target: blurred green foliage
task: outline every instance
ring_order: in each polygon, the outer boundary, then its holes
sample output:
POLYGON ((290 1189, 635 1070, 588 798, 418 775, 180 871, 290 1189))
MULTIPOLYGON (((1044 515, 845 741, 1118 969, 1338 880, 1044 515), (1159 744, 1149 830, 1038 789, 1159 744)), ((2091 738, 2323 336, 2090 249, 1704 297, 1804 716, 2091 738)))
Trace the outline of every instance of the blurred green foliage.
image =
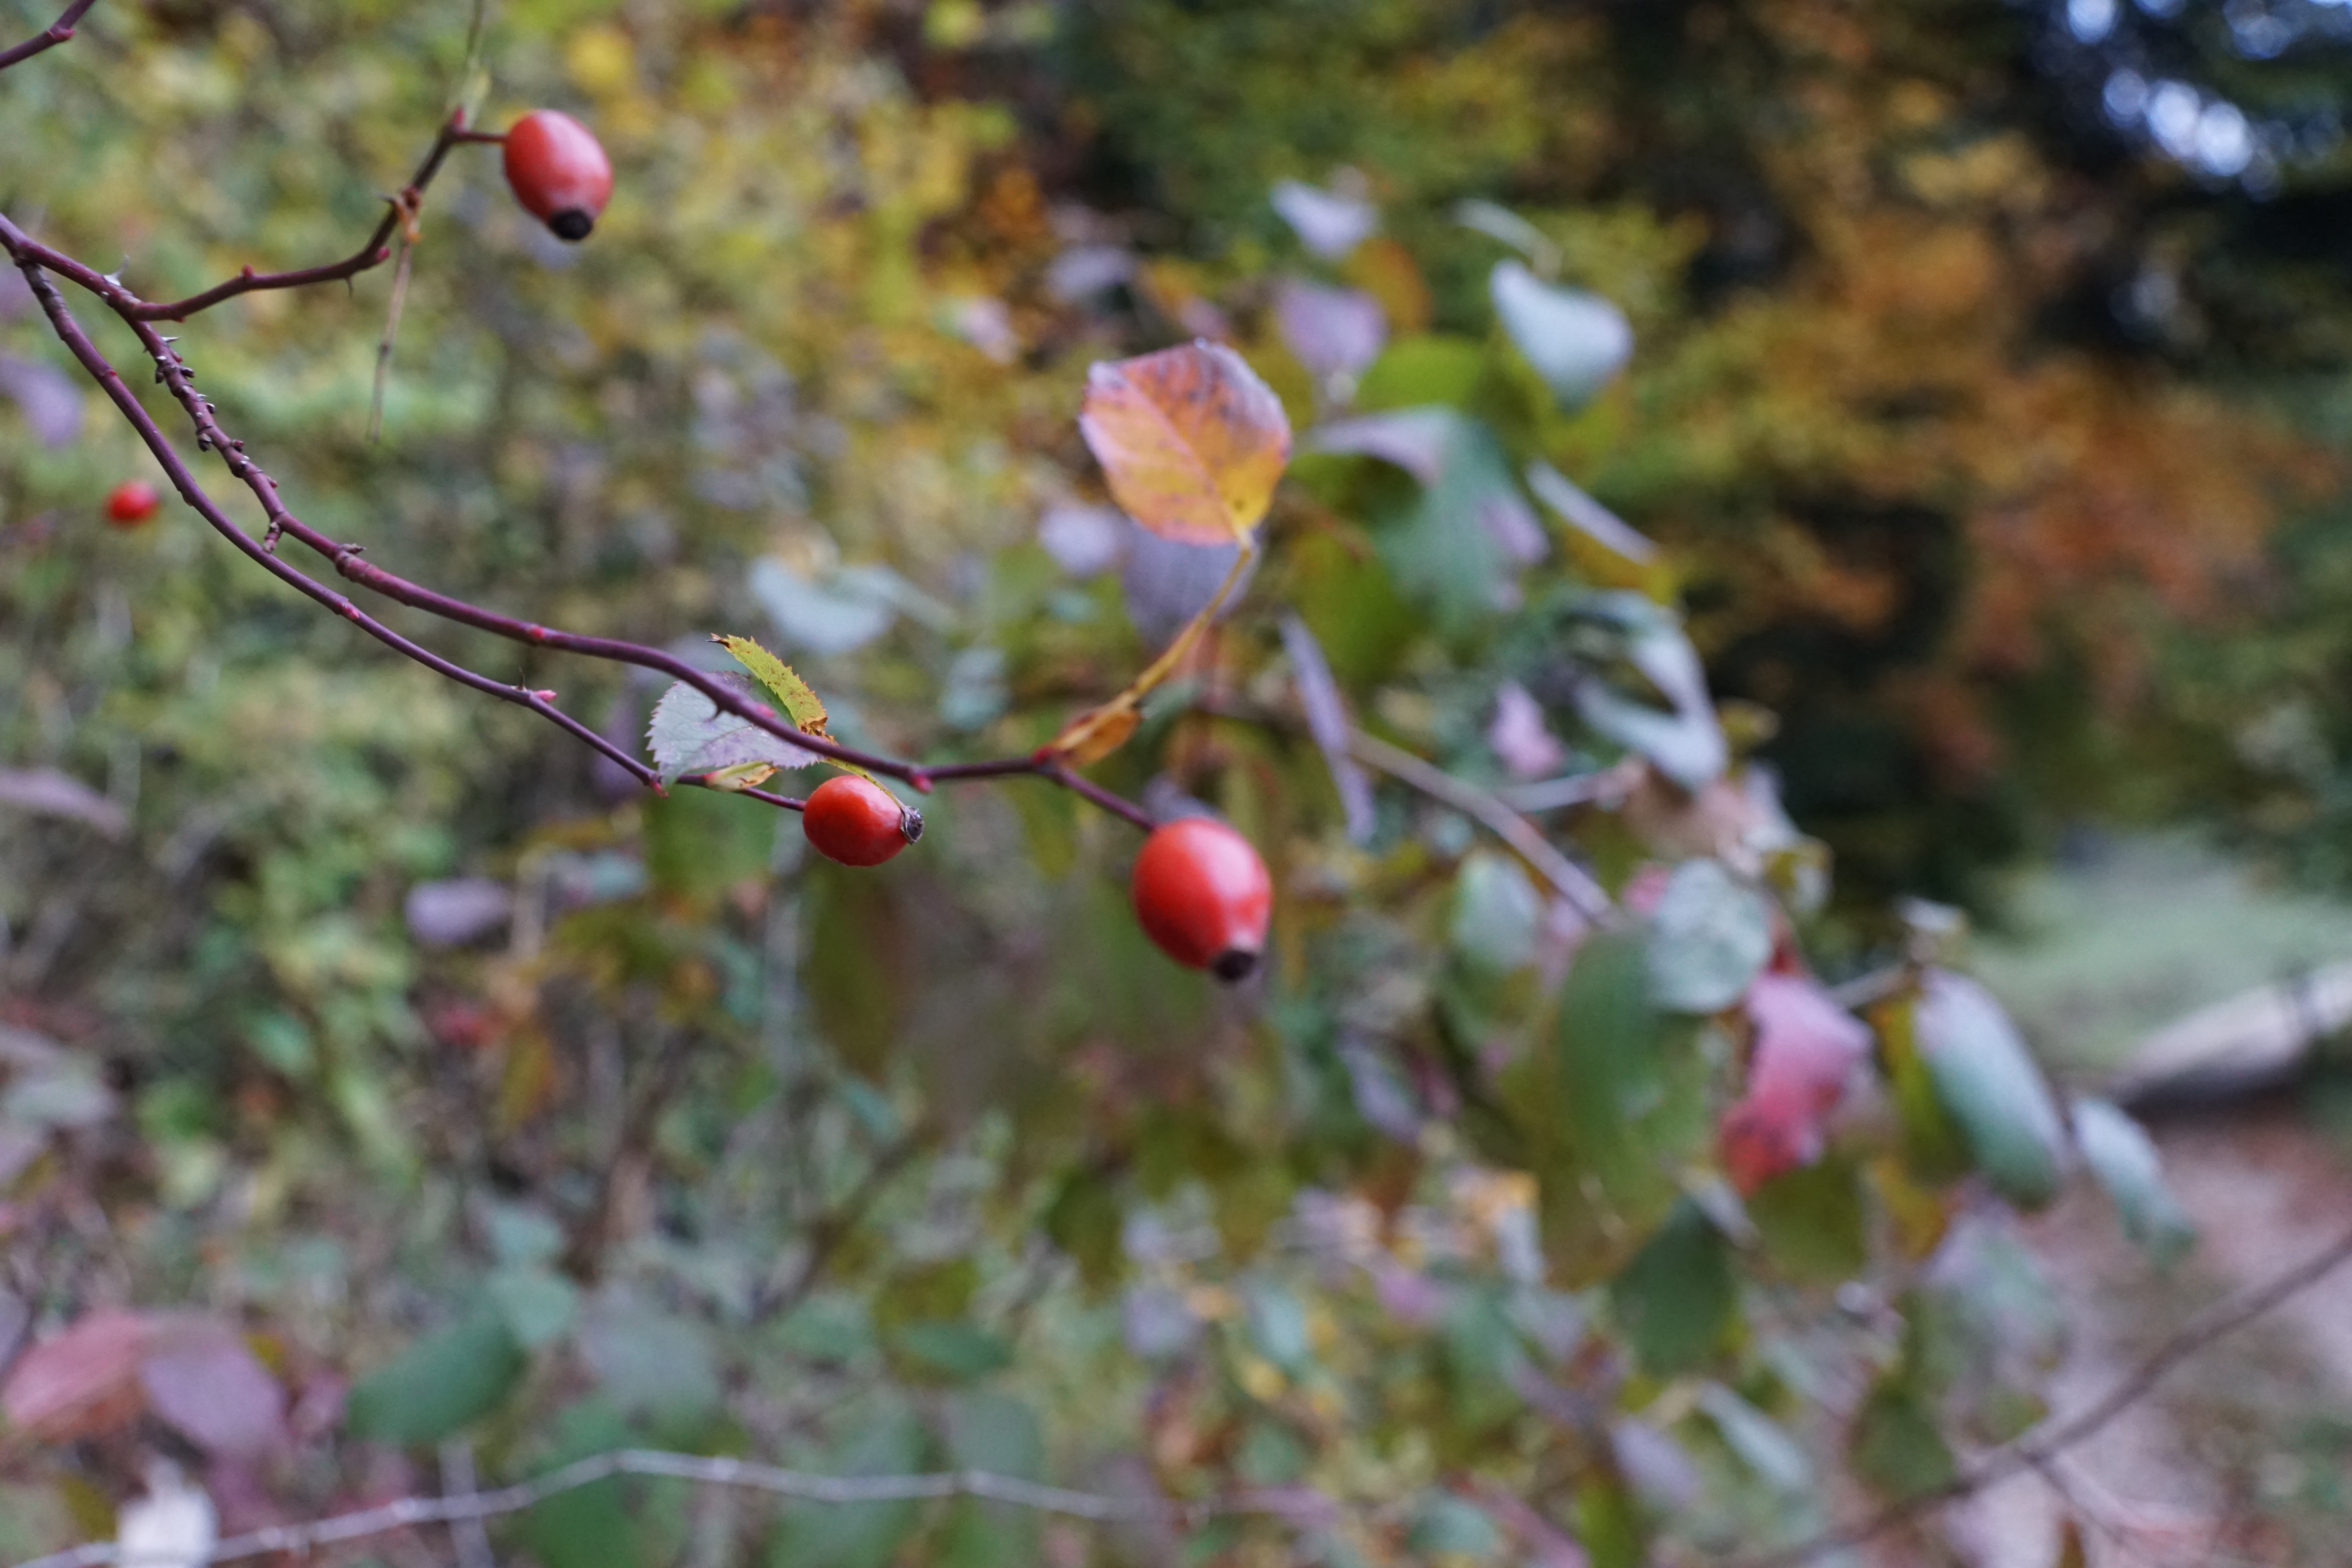
MULTIPOLYGON (((809 861, 791 816, 697 790, 647 798, 543 724, 390 658, 268 582, 175 509, 134 532, 99 525, 105 489, 152 467, 67 372, 25 296, 0 304, 0 760, 80 780, 79 817, 0 808, 6 1025, 102 1067, 112 1117, 2 1120, 8 1285, 46 1331, 104 1302, 184 1303, 238 1324, 291 1400, 299 1459, 266 1475, 209 1459, 225 1528, 432 1484, 420 1456, 461 1433, 501 1478, 633 1441, 857 1473, 970 1465, 1116 1490, 1311 1486, 1355 1505, 1328 1528, 1220 1522, 1193 1542, 1202 1561, 1487 1562, 1586 1547, 1598 1563, 1796 1537, 1819 1525, 1837 1470, 1899 1493, 2033 1406, 2037 1298, 1928 1069, 1934 1022, 1903 990, 1873 1016, 1892 1119, 1859 1115, 1744 1204, 1723 1177, 1715 1128, 1761 1052, 1738 998, 1769 953, 1853 970, 1906 939, 1885 892, 1971 893, 1999 857, 2068 814, 2255 798, 2255 829, 2286 831, 2262 762, 2210 761, 2249 691, 2307 683, 2307 714, 2276 721, 2308 818, 2333 798, 2328 635, 2204 650, 2176 629, 2259 584, 2326 608, 2326 572, 2283 584, 2264 552, 2276 516, 2325 497, 2326 445, 2249 397, 2051 329, 2111 233, 2169 198, 2160 172, 2095 184, 2042 134, 1999 7, 1080 4, 670 6, 520 0, 490 9, 482 81, 464 82, 464 5, 100 4, 76 40, 0 80, 0 208, 154 298, 344 252, 458 100, 490 124, 551 104, 595 126, 620 179, 592 241, 563 247, 506 201, 491 157, 462 148, 426 204, 378 444, 364 437, 389 279, 238 299, 189 325, 180 348, 300 514, 388 566, 509 613, 703 653, 711 630, 768 638, 823 691, 843 740, 929 760, 1024 753, 1136 670, 1210 584, 1099 506, 1073 420, 1087 363, 1202 333, 1233 340, 1278 390, 1305 438, 1245 602, 1096 777, 1162 807, 1210 804, 1265 849, 1280 888, 1269 975, 1238 994, 1167 964, 1123 908, 1129 827, 1034 781, 939 792, 918 848, 869 873, 809 861), (1672 862, 1730 866, 1653 923, 1590 937, 1461 814, 1387 784, 1354 835, 1329 763, 1296 728, 1286 607, 1325 654, 1358 722, 1484 791, 1620 764, 1627 798, 1545 822, 1645 915, 1672 862), (1534 270, 1611 301, 1639 347, 1598 397, 1558 396, 1489 300, 1515 244, 1534 270), (1385 338, 1361 353, 1286 322, 1285 285, 1360 289, 1385 338), (1377 213, 1377 234, 1320 249, 1266 200, 1285 178, 1377 213), (1840 857, 1842 904, 1774 800, 1759 755, 1840 857), (1865 1329, 1840 1314, 1838 1285, 1922 1277, 1865 1329), (1592 521, 1606 503, 1657 532, 1664 553, 1592 521), (1536 460, 1591 492, 1526 492, 1536 460), (1507 686, 1537 717, 1507 739, 1507 686)), ((1153 1546, 976 1506, 779 1510, 617 1480, 535 1508, 503 1542, 547 1564, 677 1562, 694 1540, 783 1564, 1129 1561, 1153 1546)), ((636 743, 659 686, 391 613, 401 628, 636 743)), ((134 1440, 99 1431, 22 1455, 28 1551, 98 1528, 49 1500, 134 1491, 134 1440)), ((25 1047, 7 1079, 58 1099, 58 1061, 25 1047)))

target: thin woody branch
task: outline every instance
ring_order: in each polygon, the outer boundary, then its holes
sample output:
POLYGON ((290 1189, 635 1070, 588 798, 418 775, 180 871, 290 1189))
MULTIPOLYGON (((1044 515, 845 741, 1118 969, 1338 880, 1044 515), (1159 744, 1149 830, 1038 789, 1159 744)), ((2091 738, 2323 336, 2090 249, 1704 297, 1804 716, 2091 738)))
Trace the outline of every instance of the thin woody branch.
MULTIPOLYGON (((976 1499, 1094 1522, 1188 1526, 1214 1518, 1254 1517, 1306 1524, 1324 1522, 1339 1510, 1328 1499, 1293 1489, 1238 1493, 1192 1501, 1110 1496, 1058 1487, 982 1470, 855 1478, 827 1477, 723 1458, 708 1458, 656 1450, 627 1449, 589 1458, 510 1488, 433 1498, 414 1497, 309 1524, 271 1526, 221 1541, 205 1558, 217 1564, 276 1553, 307 1554, 320 1549, 406 1529, 480 1521, 522 1512, 551 1498, 621 1476, 669 1479, 754 1490, 793 1500, 832 1505, 976 1499)), ((98 1542, 25 1562, 16 1568, 134 1568, 112 1542, 98 1542)))
MULTIPOLYGON (((455 681, 538 713, 646 782, 656 778, 648 765, 552 704, 553 693, 499 681, 450 661, 398 633, 359 609, 351 600, 277 558, 236 524, 202 489, 165 437, 68 310, 58 289, 38 265, 20 261, 20 268, 57 335, 136 431, 186 503, 222 535, 273 575, 404 656, 455 681)), ((5 216, 0 216, 0 244, 15 254, 24 237, 5 216)))
POLYGON ((74 0, 50 26, 25 42, 0 51, 0 69, 5 69, 73 38, 79 21, 95 4, 97 0, 74 0))
POLYGON ((2093 1436, 2151 1393, 2166 1375, 2215 1343, 2318 1282, 2352 1259, 2352 1233, 2347 1233, 2297 1265, 2229 1300, 2166 1342, 2082 1412, 2038 1429, 1986 1457, 1945 1484, 1886 1505, 1879 1510, 1780 1551, 1732 1560, 1727 1568, 1794 1568, 1866 1542, 1949 1503, 1978 1493, 2026 1471, 2042 1469, 2063 1454, 2093 1436))
MULTIPOLYGON (((587 636, 508 616, 423 586, 365 561, 362 547, 338 542, 303 522, 286 504, 273 479, 221 426, 211 402, 195 388, 194 372, 152 321, 166 313, 93 268, 37 241, 0 215, 0 244, 37 285, 50 289, 43 303, 58 333, 132 424, 188 504, 282 580, 437 672, 543 714, 653 788, 660 786, 655 771, 526 688, 510 687, 453 664, 363 615, 349 601, 278 560, 273 550, 279 536, 290 536, 322 556, 346 579, 413 608, 513 641, 656 670, 692 687, 724 710, 806 751, 898 778, 927 793, 934 777, 1034 776, 1050 780, 1149 831, 1154 823, 1140 808, 1084 780, 1050 757, 1004 759, 976 773, 939 772, 803 732, 771 707, 744 699, 710 675, 663 650, 618 639, 587 636), (201 448, 216 449, 235 477, 257 497, 269 526, 257 543, 219 511, 105 359, 55 298, 42 272, 55 273, 90 292, 136 331, 158 377, 188 413, 201 448)), ((419 177, 425 180, 455 141, 487 139, 458 132, 455 121, 445 127, 419 177)), ((763 791, 738 791, 785 809, 800 809, 799 801, 763 791)), ((265 280, 221 285, 231 293, 271 284, 265 280)))
POLYGON ((183 300, 162 302, 138 300, 114 304, 118 313, 133 321, 179 321, 242 294, 260 290, 290 289, 349 279, 383 264, 392 254, 392 242, 401 224, 414 216, 429 184, 440 169, 451 147, 462 142, 499 141, 497 136, 467 131, 461 110, 444 124, 421 165, 403 190, 389 199, 385 215, 360 249, 341 260, 310 268, 262 274, 248 266, 236 277, 183 300))

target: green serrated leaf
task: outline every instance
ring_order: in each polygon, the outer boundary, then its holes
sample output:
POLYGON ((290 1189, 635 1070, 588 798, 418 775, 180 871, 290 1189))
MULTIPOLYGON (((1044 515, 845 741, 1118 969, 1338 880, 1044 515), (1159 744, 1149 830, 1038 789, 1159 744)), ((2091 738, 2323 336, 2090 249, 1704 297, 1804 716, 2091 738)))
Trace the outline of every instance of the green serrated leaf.
MULTIPOLYGON (((682 682, 673 685, 656 706, 646 740, 665 784, 689 773, 720 773, 740 777, 758 767, 799 768, 819 760, 815 755, 723 709, 697 689, 682 682)), ((713 679, 746 700, 768 706, 769 694, 748 678, 722 673, 713 679)))
POLYGON ((391 1362, 360 1381, 349 1395, 347 1425, 353 1435, 394 1445, 411 1446, 436 1442, 466 1427, 495 1407, 523 1373, 527 1359, 503 1313, 488 1301, 452 1326, 415 1342, 391 1362))
POLYGON ((797 728, 805 733, 826 736, 827 712, 814 690, 778 657, 750 637, 719 635, 713 637, 766 689, 797 728))

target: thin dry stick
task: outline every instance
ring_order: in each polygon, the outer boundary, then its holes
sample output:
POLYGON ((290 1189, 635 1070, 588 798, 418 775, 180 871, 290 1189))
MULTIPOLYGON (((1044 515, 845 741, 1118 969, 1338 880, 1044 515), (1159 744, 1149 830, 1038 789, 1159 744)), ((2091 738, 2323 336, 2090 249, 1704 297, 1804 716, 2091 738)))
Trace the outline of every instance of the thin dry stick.
POLYGON ((1569 859, 1531 822, 1491 793, 1456 778, 1419 757, 1359 730, 1351 733, 1349 752, 1358 760, 1474 818, 1508 844, 1586 918, 1597 923, 1611 918, 1615 910, 1608 894, 1591 876, 1569 859))
POLYGON ((1974 1494, 2027 1470, 2037 1469, 2093 1436, 2149 1394, 2163 1377, 2214 1343, 2312 1286, 2352 1258, 2352 1233, 2347 1234, 2294 1267, 2227 1301, 2168 1341, 2101 1397, 2078 1414, 2039 1429, 1998 1450, 1943 1485, 1888 1505, 1855 1521, 1834 1528, 1781 1551, 1735 1560, 1730 1568, 1796 1568, 1829 1553, 1861 1544, 1958 1499, 1974 1494))
MULTIPOLYGON (((593 1457, 509 1488, 433 1498, 415 1497, 307 1524, 267 1527, 218 1542, 205 1561, 219 1564, 272 1553, 300 1553, 404 1529, 475 1522, 512 1515, 562 1494, 621 1476, 671 1479, 756 1490, 795 1500, 835 1505, 972 1498, 1100 1523, 1148 1523, 1184 1527, 1210 1518, 1244 1516, 1320 1523, 1338 1510, 1328 1499, 1291 1490, 1240 1493, 1194 1501, 1118 1497, 1085 1492, 982 1470, 862 1478, 828 1477, 732 1459, 630 1448, 593 1457)), ((16 1564, 20 1568, 163 1568, 163 1558, 125 1559, 113 1542, 95 1542, 16 1564)), ((177 1552, 168 1561, 175 1568, 188 1560, 177 1552)))

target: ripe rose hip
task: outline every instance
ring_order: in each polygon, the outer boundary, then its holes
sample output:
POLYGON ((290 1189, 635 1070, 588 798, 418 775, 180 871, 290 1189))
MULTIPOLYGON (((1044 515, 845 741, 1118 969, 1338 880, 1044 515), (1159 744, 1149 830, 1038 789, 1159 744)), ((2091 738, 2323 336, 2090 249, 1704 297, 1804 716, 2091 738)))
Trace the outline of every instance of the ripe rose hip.
POLYGON ((803 829, 810 845, 831 860, 852 866, 867 867, 884 863, 921 836, 922 817, 868 779, 843 773, 828 779, 809 795, 803 814, 803 829))
POLYGON ((575 242, 586 237, 606 205, 613 186, 612 166, 592 132, 573 119, 556 110, 538 110, 525 115, 510 128, 504 138, 503 161, 505 175, 519 203, 562 239, 575 242))
POLYGON ((1208 970, 1228 983, 1244 979, 1254 970, 1265 943, 1271 910, 1271 881, 1265 863, 1248 841, 1228 826, 1207 818, 1185 817, 1162 825, 1149 837, 1132 872, 1132 894, 1138 919, 1153 942, 1180 964, 1208 970))
POLYGON ((105 504, 106 516, 116 525, 127 528, 144 522, 155 515, 159 506, 159 496, 155 488, 147 481, 133 479, 121 482, 110 492, 105 504))

